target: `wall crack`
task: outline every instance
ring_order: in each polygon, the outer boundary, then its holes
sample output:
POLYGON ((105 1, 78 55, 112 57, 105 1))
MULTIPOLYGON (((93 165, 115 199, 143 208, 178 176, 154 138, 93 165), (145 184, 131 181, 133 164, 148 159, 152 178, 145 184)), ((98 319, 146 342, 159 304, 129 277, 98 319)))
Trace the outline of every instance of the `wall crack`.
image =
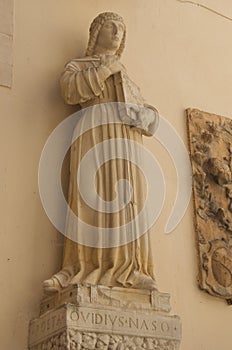
POLYGON ((225 19, 232 21, 232 18, 221 13, 203 4, 198 3, 190 0, 175 0, 181 3, 185 3, 200 7, 217 15, 225 19))

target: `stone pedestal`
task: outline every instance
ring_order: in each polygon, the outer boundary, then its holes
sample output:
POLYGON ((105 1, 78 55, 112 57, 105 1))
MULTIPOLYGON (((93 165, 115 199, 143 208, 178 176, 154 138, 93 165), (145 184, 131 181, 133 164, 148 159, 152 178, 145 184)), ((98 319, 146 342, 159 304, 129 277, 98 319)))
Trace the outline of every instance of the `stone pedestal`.
POLYGON ((175 350, 179 349, 181 337, 181 325, 179 317, 169 315, 170 307, 168 294, 153 291, 130 289, 116 288, 112 288, 101 286, 92 286, 74 285, 64 290, 55 296, 46 298, 42 301, 40 317, 32 320, 30 324, 29 341, 29 350, 79 350, 84 349, 88 350, 95 349, 124 350, 150 349, 175 350))

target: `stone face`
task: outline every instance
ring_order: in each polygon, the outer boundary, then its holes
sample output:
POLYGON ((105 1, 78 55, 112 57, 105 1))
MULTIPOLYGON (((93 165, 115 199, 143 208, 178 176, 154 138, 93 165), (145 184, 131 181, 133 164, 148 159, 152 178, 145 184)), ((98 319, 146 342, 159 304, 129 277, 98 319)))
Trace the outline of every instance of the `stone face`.
POLYGON ((13 52, 13 10, 14 0, 0 0, 0 85, 11 87, 12 81, 13 52))
MULTIPOLYGON (((162 311, 158 312, 153 309, 160 307, 153 301, 163 297, 167 302, 169 299, 167 294, 156 292, 156 298, 152 298, 152 291, 149 296, 142 290, 137 291, 119 288, 79 286, 70 287, 63 291, 64 295, 75 298, 76 302, 63 304, 52 309, 44 313, 44 305, 49 302, 47 297, 44 301, 41 308, 42 314, 39 318, 32 320, 30 324, 29 341, 29 350, 37 350, 58 349, 73 349, 166 349, 179 349, 181 334, 181 325, 179 317, 168 315, 167 311, 162 311), (100 293, 108 294, 107 300, 112 302, 105 303, 101 300, 100 293), (138 306, 133 300, 136 296, 138 300, 138 306), (127 307, 123 306, 123 301, 127 300, 127 307), (146 301, 146 303, 140 304, 141 300, 146 301), (117 299, 117 306, 113 303, 117 299), (141 307, 146 305, 144 311, 141 307), (129 303, 130 296, 132 302, 129 303)), ((57 299, 62 303, 62 296, 57 295, 57 299)))
POLYGON ((200 263, 200 268, 199 283, 200 287, 212 295, 227 299, 229 302, 232 297, 232 189, 232 179, 231 175, 232 165, 232 123, 231 119, 193 109, 188 109, 187 115, 189 134, 189 140, 191 159, 193 171, 193 185, 196 229, 198 244, 200 263))

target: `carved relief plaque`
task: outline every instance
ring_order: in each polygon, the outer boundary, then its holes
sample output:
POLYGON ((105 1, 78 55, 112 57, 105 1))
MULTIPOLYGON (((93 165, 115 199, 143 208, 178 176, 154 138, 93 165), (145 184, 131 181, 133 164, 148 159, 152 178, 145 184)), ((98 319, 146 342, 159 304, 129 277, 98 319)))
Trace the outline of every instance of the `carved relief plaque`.
POLYGON ((199 262, 200 266, 199 281, 200 287, 212 295, 227 299, 228 303, 231 303, 232 295, 232 176, 231 172, 232 166, 232 120, 228 118, 204 112, 194 109, 187 109, 187 116, 190 153, 193 172, 193 187, 196 231, 199 250, 199 262))

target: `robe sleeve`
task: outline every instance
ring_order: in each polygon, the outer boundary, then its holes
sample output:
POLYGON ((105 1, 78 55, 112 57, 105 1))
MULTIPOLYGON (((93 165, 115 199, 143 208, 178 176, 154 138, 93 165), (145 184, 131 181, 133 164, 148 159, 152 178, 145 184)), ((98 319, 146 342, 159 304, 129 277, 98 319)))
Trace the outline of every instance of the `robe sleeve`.
POLYGON ((104 83, 107 78, 111 75, 111 71, 105 66, 101 65, 95 66, 91 61, 87 64, 83 65, 83 67, 79 64, 72 61, 67 64, 63 73, 62 73, 60 82, 61 88, 61 93, 66 103, 72 105, 76 104, 80 104, 95 98, 101 94, 104 88, 104 83))

